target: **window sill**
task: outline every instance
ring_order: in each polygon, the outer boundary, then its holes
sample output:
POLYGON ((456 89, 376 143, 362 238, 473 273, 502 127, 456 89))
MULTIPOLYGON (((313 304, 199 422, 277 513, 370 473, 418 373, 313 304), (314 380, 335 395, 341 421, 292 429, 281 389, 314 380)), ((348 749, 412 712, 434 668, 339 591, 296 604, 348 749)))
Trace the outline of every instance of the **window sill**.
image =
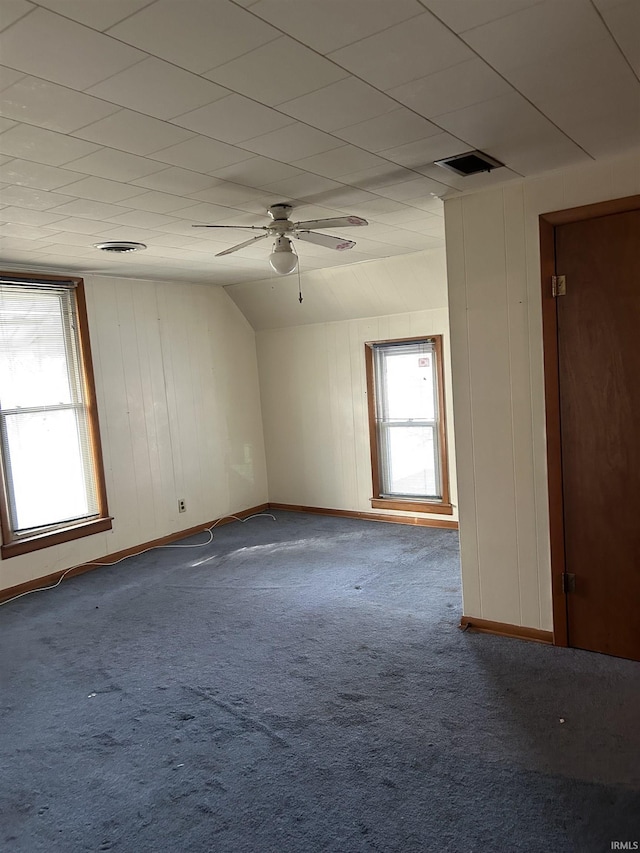
POLYGON ((390 498, 371 498, 371 504, 373 508, 404 511, 409 512, 432 513, 449 515, 453 515, 453 507, 451 503, 396 499, 390 498))
POLYGON ((70 527, 43 534, 17 539, 0 546, 0 556, 4 559, 16 556, 102 532, 112 529, 112 517, 96 519, 70 527))

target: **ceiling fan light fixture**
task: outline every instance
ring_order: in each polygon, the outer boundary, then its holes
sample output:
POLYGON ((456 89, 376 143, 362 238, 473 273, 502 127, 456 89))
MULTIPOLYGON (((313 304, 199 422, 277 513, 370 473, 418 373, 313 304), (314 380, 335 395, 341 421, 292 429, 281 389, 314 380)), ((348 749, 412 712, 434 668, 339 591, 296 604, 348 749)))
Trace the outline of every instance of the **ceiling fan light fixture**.
POLYGON ((292 246, 291 242, 287 237, 279 236, 274 244, 273 251, 269 258, 270 265, 275 272, 281 275, 287 275, 294 271, 297 267, 298 261, 298 257, 292 250, 292 246))

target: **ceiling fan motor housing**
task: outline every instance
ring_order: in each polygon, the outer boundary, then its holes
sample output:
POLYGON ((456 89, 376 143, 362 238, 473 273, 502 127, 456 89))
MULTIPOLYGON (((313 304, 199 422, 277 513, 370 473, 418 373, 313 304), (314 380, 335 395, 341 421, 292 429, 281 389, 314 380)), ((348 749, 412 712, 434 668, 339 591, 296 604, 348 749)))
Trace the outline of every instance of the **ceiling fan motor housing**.
POLYGON ((292 205, 285 203, 272 204, 268 209, 269 216, 275 221, 288 220, 289 216, 293 209, 292 205))

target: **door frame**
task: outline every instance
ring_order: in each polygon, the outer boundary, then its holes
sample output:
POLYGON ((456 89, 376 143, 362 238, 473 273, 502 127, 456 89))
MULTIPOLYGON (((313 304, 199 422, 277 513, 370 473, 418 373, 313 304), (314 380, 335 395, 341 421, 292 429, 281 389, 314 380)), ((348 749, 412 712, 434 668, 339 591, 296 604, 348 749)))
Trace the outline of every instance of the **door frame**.
POLYGON ((562 576, 565 571, 565 551, 560 403, 558 348, 557 297, 553 297, 551 277, 563 271, 556 270, 555 231, 557 226, 619 213, 640 209, 640 194, 622 198, 543 214, 539 216, 542 305, 542 321, 548 488, 552 589, 553 625, 553 645, 568 647, 569 643, 568 628, 567 599, 562 587, 562 576))

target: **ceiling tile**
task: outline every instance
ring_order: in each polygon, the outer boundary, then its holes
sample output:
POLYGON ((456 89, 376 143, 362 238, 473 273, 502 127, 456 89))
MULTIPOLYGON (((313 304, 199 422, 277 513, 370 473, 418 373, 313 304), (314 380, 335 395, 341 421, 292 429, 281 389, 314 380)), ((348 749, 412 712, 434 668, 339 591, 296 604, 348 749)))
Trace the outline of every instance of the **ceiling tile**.
POLYGON ((35 6, 25 0, 4 0, 0 5, 0 30, 5 29, 25 15, 33 10, 35 6))
POLYGON ((331 178, 339 177, 359 170, 371 168, 378 166, 384 166, 384 161, 375 155, 351 145, 342 145, 342 146, 320 154, 294 161, 294 165, 307 171, 331 178))
POLYGON ((440 193, 445 192, 448 188, 443 184, 426 177, 416 176, 411 180, 377 189, 377 192, 381 196, 398 201, 407 201, 415 198, 428 196, 433 193, 440 193))
POLYGON ((412 179, 415 175, 412 171, 396 164, 390 162, 383 165, 361 170, 341 176, 341 181, 348 185, 368 191, 376 191, 378 187, 389 185, 412 179))
POLYGON ((354 205, 354 213, 366 217, 370 216, 375 219, 375 213, 383 213, 403 210, 403 205, 393 200, 384 198, 378 198, 374 201, 370 201, 354 205))
POLYGON ((265 197, 264 190, 223 181, 219 181, 209 189, 191 194, 192 199, 224 205, 235 206, 251 200, 260 199, 265 197))
POLYGON ((168 193, 179 195, 186 195, 209 188, 216 183, 215 179, 200 173, 179 168, 172 167, 133 181, 137 186, 168 193))
POLYGON ((299 176, 281 181, 265 186, 264 190, 272 192, 272 197, 277 197, 281 200, 298 199, 305 199, 341 186, 339 184, 327 178, 312 174, 304 174, 299 176))
POLYGON ((219 178, 247 186, 259 188, 277 180, 293 177, 302 173, 300 169, 294 167, 287 163, 283 163, 266 157, 256 156, 233 165, 212 171, 212 174, 219 178))
POLYGON ((39 226, 23 225, 11 223, 2 223, 0 226, 0 235, 5 236, 10 236, 22 239, 27 239, 36 241, 42 239, 46 239, 51 240, 55 230, 48 231, 39 226))
POLYGON ((12 85, 25 76, 22 72, 14 71, 14 70, 0 65, 0 92, 12 85))
POLYGON ((67 163, 77 158, 97 151, 99 146, 48 130, 24 124, 20 124, 0 134, 0 152, 33 161, 55 166, 67 163))
POLYGON ((105 229, 105 222, 96 220, 69 217, 60 220, 56 223, 56 227, 60 230, 56 239, 58 243, 66 232, 79 235, 98 235, 105 229))
POLYGON ((155 58, 150 57, 131 67, 88 89, 88 93, 147 115, 162 119, 168 119, 212 102, 229 94, 228 90, 187 71, 155 58))
POLYGON ((127 212, 128 208, 91 200, 82 199, 78 199, 56 208, 56 213, 63 217, 77 217, 86 218, 94 220, 105 220, 122 214, 127 212))
POLYGON ((623 0, 614 5, 605 3, 604 0, 594 0, 618 45, 635 71, 636 75, 640 78, 640 4, 635 0, 623 0))
POLYGON ((329 58, 379 89, 387 90, 472 58, 473 54, 466 45, 430 14, 426 13, 330 54, 329 58))
POLYGON ((453 0, 421 0, 422 4, 435 14, 442 21, 457 34, 517 12, 541 2, 543 0, 453 0))
POLYGON ((541 3, 464 33, 462 37, 474 50, 494 68, 502 73, 535 61, 543 69, 547 63, 553 66, 555 59, 567 50, 576 50, 602 38, 607 33, 594 8, 583 0, 547 0, 541 3))
MULTIPOLYGON (((175 212, 175 217, 177 218, 189 220, 190 222, 206 224, 215 223, 223 223, 235 216, 240 215, 239 211, 225 206, 207 203, 200 203, 184 210, 175 212)), ((204 237, 204 232, 198 232, 194 231, 192 236, 200 238, 204 237)))
POLYGON ((70 89, 32 77, 26 76, 0 94, 0 109, 3 115, 24 122, 64 133, 68 133, 89 123, 100 119, 116 111, 117 107, 104 101, 70 89))
POLYGON ((15 158, 8 163, 0 165, 0 181, 5 181, 12 184, 33 187, 46 190, 56 189, 62 187, 79 179, 81 175, 73 172, 38 163, 23 160, 15 158))
POLYGON ((530 142, 526 141, 498 143, 494 148, 496 158, 508 164, 510 169, 501 169, 493 171, 490 175, 474 175, 465 180, 464 184, 455 182, 455 174, 451 183, 461 189, 473 189, 486 186, 493 182, 501 182, 521 176, 533 175, 538 172, 563 168, 589 161, 589 156, 572 141, 560 133, 555 132, 547 138, 532 138, 530 142))
POLYGON ((189 207, 197 202, 194 200, 180 197, 180 196, 159 192, 146 192, 128 199, 127 205, 134 209, 158 213, 170 213, 174 211, 189 207))
POLYGON ((213 70, 206 75, 209 79, 265 104, 273 106, 311 92, 348 76, 347 72, 321 56, 288 37, 281 37, 213 70))
POLYGON ((205 173, 248 159, 251 155, 246 151, 216 140, 202 136, 198 136, 184 142, 161 150, 151 155, 153 159, 169 164, 205 173))
POLYGON ((338 128, 345 127, 389 112, 398 108, 398 104, 390 98, 367 84, 353 77, 348 77, 314 92, 279 105, 279 110, 319 129, 330 132, 338 128))
POLYGON ((542 64, 529 62, 508 71, 507 76, 513 86, 538 105, 561 99, 569 100, 573 94, 586 94, 591 89, 609 85, 613 98, 619 88, 637 87, 638 82, 624 58, 611 38, 607 36, 589 44, 588 51, 581 48, 568 48, 555 58, 553 63, 542 64))
POLYGON ((352 0, 348 3, 288 3, 284 15, 282 0, 262 0, 251 7, 251 11, 283 30, 296 39, 312 47, 321 53, 327 53, 381 31, 391 26, 420 14, 423 10, 416 0, 374 0, 352 0))
POLYGON ((189 3, 187 15, 183 0, 156 0, 158 1, 109 29, 109 34, 122 41, 197 73, 202 73, 244 54, 278 37, 279 32, 266 23, 227 0, 201 0, 189 3))
POLYGON ((174 123, 207 136, 229 143, 237 143, 283 127, 293 123, 293 119, 272 109, 240 95, 233 94, 208 105, 173 119, 174 123))
POLYGON ((476 57, 390 90, 389 94, 408 107, 427 118, 487 100, 512 91, 512 87, 482 60, 476 57))
POLYGON ((69 168, 75 171, 119 181, 128 181, 145 176, 162 169, 162 165, 152 160, 112 149, 104 148, 86 156, 75 160, 69 164, 69 168))
POLYGON ((44 211, 54 207, 66 201, 71 201, 72 197, 64 196, 42 190, 21 186, 8 186, 1 189, 1 199, 3 205, 44 211))
POLYGON ((145 6, 150 4, 153 0, 108 0, 108 2, 87 2, 87 0, 38 0, 38 5, 43 6, 66 17, 97 30, 102 31, 138 11, 145 6))
POLYGON ((32 75, 75 88, 85 89, 145 58, 143 53, 69 20, 39 7, 0 35, 0 54, 3 64, 32 75))
POLYGON ((627 68, 628 78, 617 80, 614 85, 604 83, 579 91, 561 93, 540 105, 542 110, 573 139, 595 157, 606 156, 619 150, 621 141, 625 139, 629 148, 640 144, 640 84, 627 68))
MULTIPOLYGON (((314 204, 319 205, 327 205, 335 211, 331 215, 335 216, 344 215, 345 212, 350 213, 353 204, 376 200, 377 196, 364 190, 354 187, 339 184, 337 188, 314 195, 314 204)), ((316 217, 305 217, 303 218, 318 218, 316 217)))
POLYGON ((88 177, 68 185, 65 189, 66 193, 76 197, 108 202, 118 202, 144 192, 142 188, 128 184, 96 177, 88 177))
POLYGON ((3 117, 0 117, 0 133, 1 133, 14 126, 18 123, 17 122, 7 119, 3 117))
POLYGON ((2 235, 0 238, 0 249, 5 259, 7 259, 7 253, 13 251, 34 253, 35 252, 46 251, 47 247, 52 244, 47 240, 29 240, 18 237, 10 237, 2 235))
POLYGON ((74 136, 131 153, 145 155, 181 142, 192 137, 192 133, 168 123, 124 108, 106 118, 83 127, 75 132, 74 136))
POLYGON ((174 218, 160 214, 144 211, 129 211, 129 212, 110 217, 110 221, 116 224, 136 226, 143 228, 157 229, 175 222, 174 218))
POLYGON ((331 149, 340 146, 340 140, 316 129, 297 122, 287 127, 243 142, 242 147, 257 154, 286 162, 314 155, 331 149))
POLYGON ((561 135, 555 127, 518 93, 514 92, 485 102, 433 118, 440 126, 453 135, 469 143, 471 147, 481 149, 487 154, 495 156, 493 149, 506 143, 511 143, 530 139, 532 143, 543 142, 561 135))
POLYGON ((435 160, 465 152, 469 149, 469 145, 464 142, 445 132, 441 132, 432 136, 404 145, 391 148, 381 151, 380 155, 393 162, 411 169, 431 163, 435 160))
POLYGON ((62 218, 55 213, 26 209, 13 206, 8 206, 0 210, 0 220, 14 224, 33 226, 46 226, 62 218))
POLYGON ((409 143, 419 139, 423 139, 441 132, 440 128, 409 110, 402 107, 393 112, 350 127, 335 131, 335 135, 369 151, 376 152, 389 148, 409 143))

